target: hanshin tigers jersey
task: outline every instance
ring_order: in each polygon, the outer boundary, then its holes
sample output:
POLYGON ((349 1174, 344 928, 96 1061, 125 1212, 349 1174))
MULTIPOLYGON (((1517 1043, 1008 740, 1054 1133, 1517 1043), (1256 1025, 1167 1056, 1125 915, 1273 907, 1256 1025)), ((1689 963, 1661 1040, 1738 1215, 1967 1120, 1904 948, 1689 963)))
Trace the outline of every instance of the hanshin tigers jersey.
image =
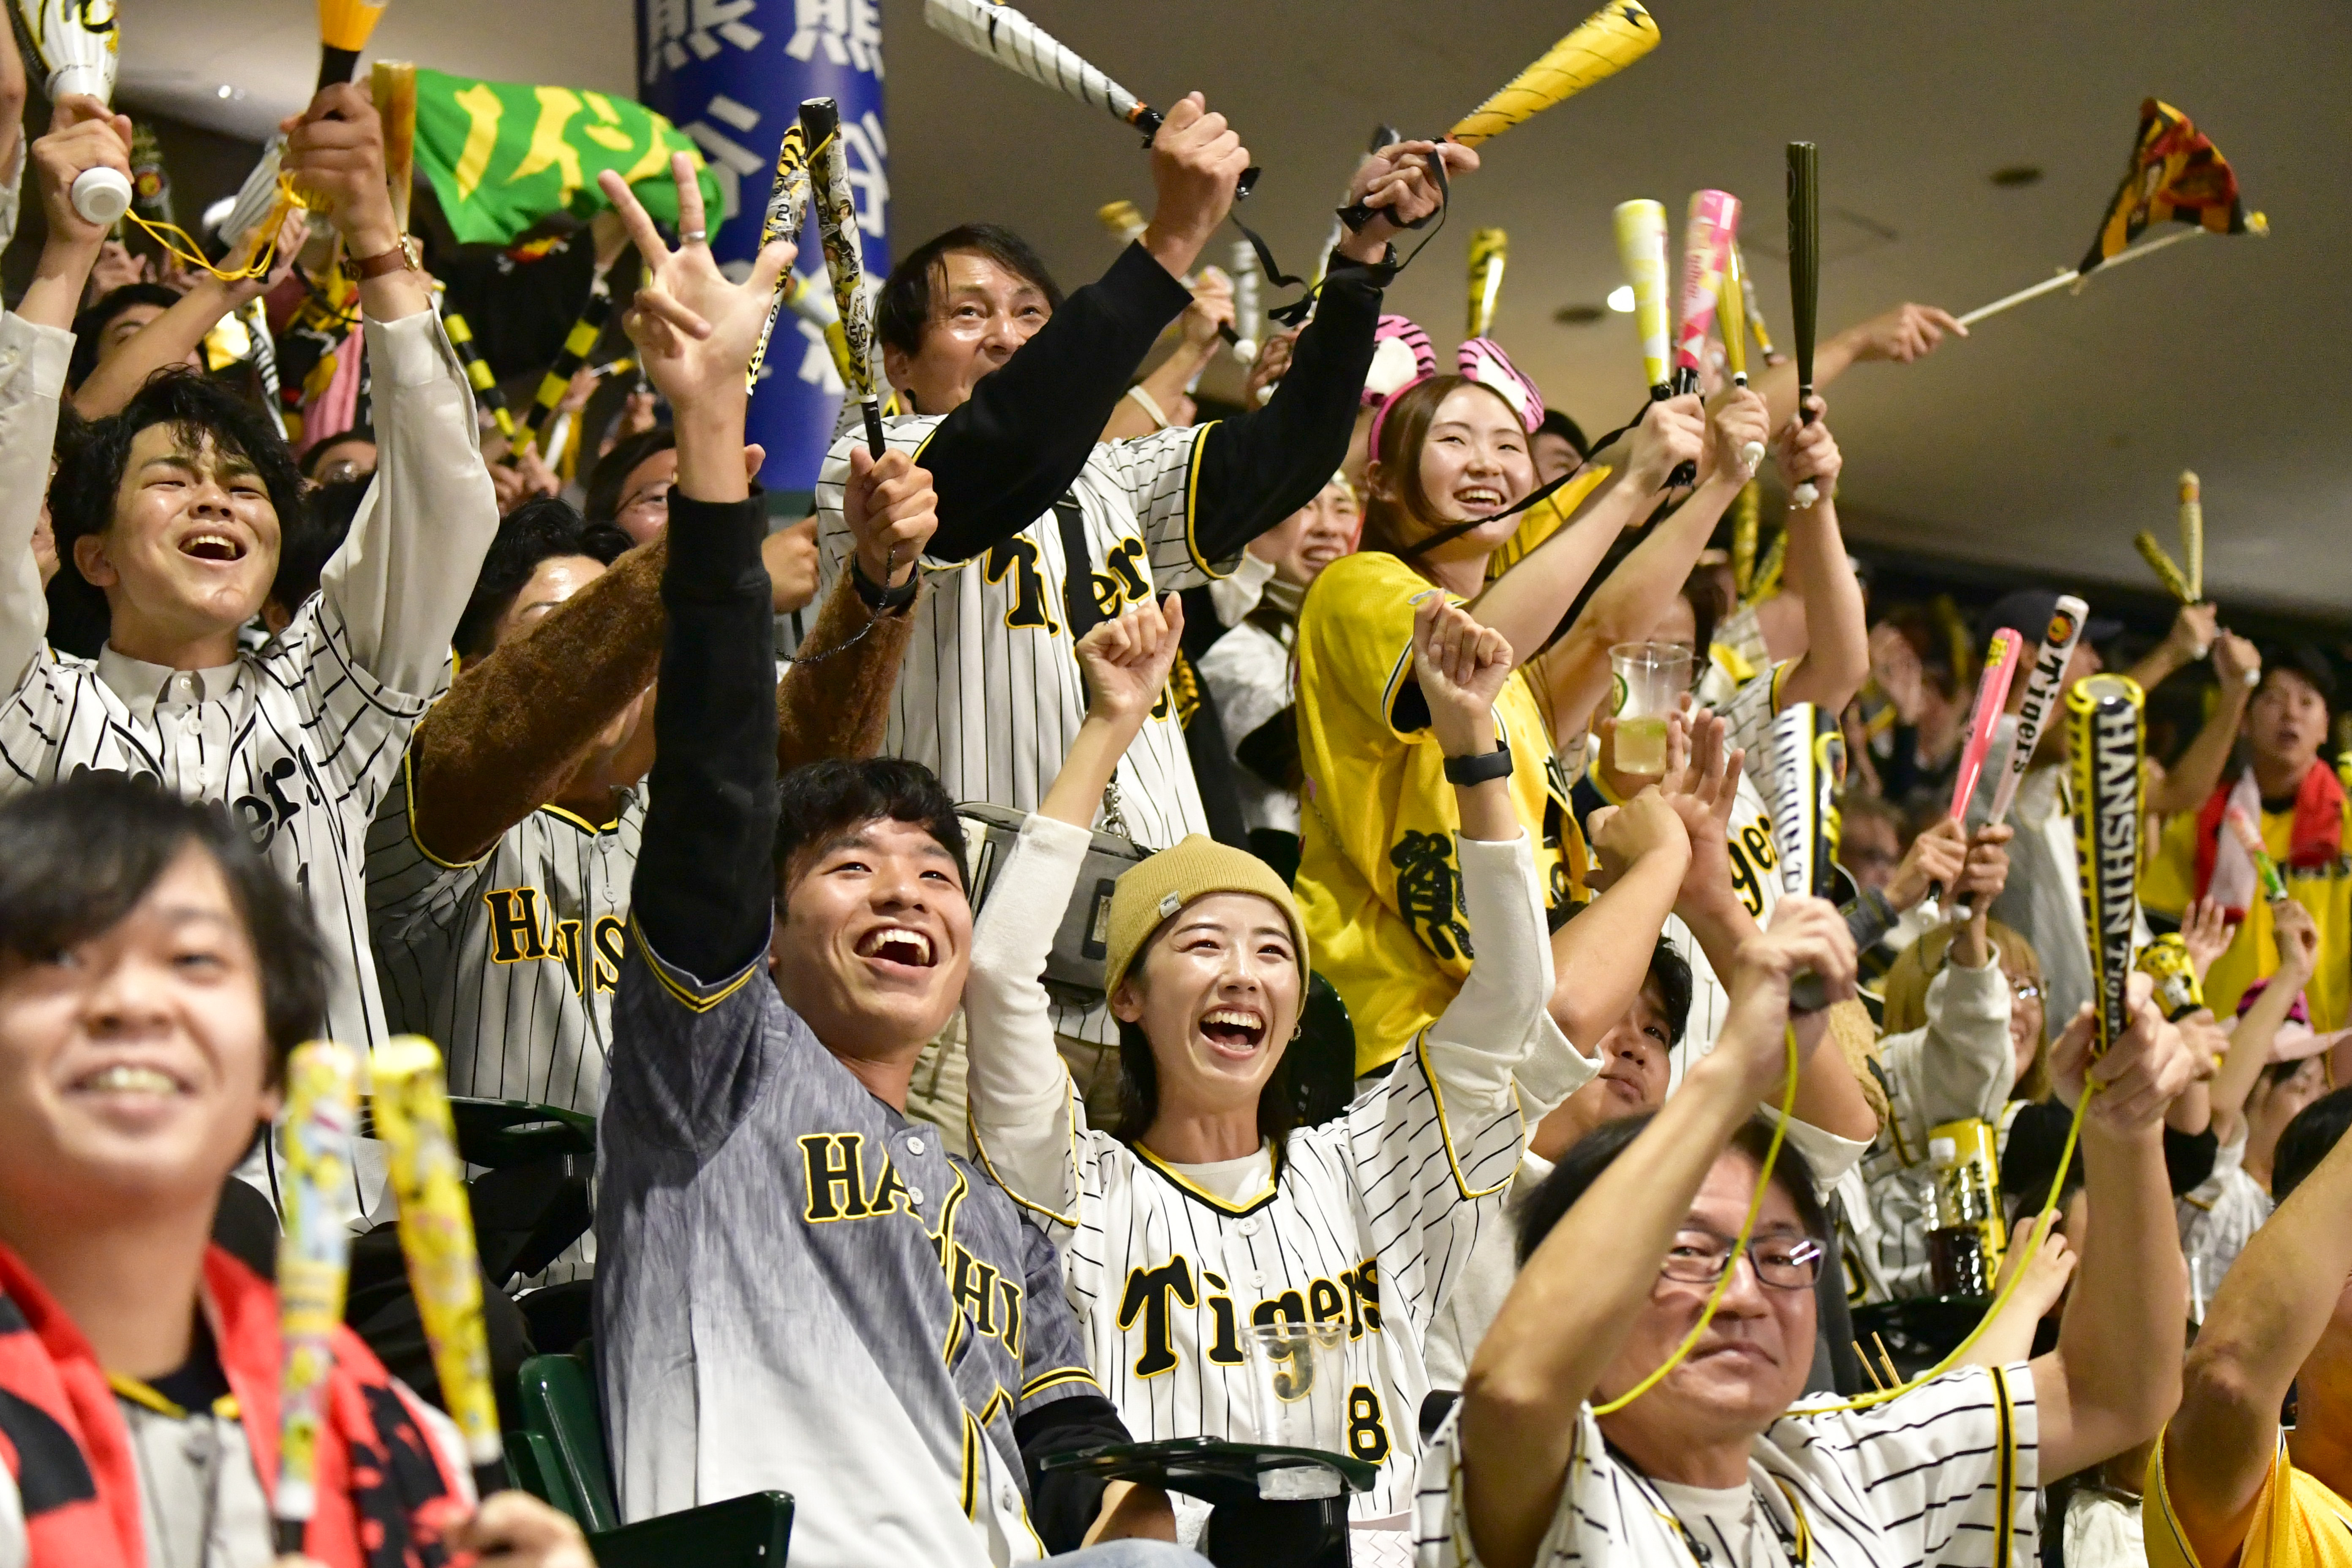
POLYGON ((1530 840, 1460 843, 1465 896, 1480 953, 1454 1004, 1406 1050, 1389 1076, 1334 1121, 1287 1134, 1277 1168, 1270 1142, 1246 1159, 1186 1168, 1092 1128, 1045 1030, 1037 910, 1065 904, 1087 840, 1074 826, 1034 817, 988 893, 966 993, 974 1149, 981 1163, 1062 1247, 1064 1279, 1098 1382, 1139 1441, 1205 1435, 1245 1440, 1263 1432, 1246 1330, 1281 1321, 1345 1324, 1343 1451, 1379 1468, 1376 1485, 1353 1503, 1360 1519, 1398 1514, 1412 1497, 1421 1402, 1429 1390, 1423 1342, 1485 1230, 1506 1225, 1502 1199, 1523 1150, 1526 1128, 1591 1073, 1549 1018, 1549 948, 1530 840))
MULTIPOLYGON (((1116 617, 1131 605, 1226 574, 1229 563, 1202 560, 1194 547, 1192 502, 1195 462, 1209 426, 1167 429, 1144 438, 1097 445, 1065 499, 1029 527, 968 560, 923 559, 931 591, 922 600, 890 707, 884 750, 929 767, 952 799, 1028 811, 1038 805, 1086 716, 1086 697, 1066 610, 1066 513, 1084 542, 1093 605, 1103 617, 1116 617)), ((1208 827, 1173 695, 1165 692, 1117 769, 1118 805, 1136 843, 1162 849, 1208 827)), ((816 485, 823 594, 846 565, 856 544, 841 508, 852 435, 835 444, 816 485)), ((1056 1030, 1107 1045, 1118 1037, 1102 1008, 1067 1007, 1056 1017, 1056 1030)), ((916 457, 943 416, 912 416, 887 421, 888 446, 916 457)))
MULTIPOLYGON (((612 999, 629 942, 627 913, 644 813, 643 788, 629 790, 616 820, 602 829, 559 807, 543 806, 511 827, 480 858, 463 866, 438 860, 415 839, 411 811, 412 767, 404 763, 369 831, 367 856, 369 915, 389 1028, 425 1035, 443 1047, 452 1094, 537 1101, 592 1114, 601 1111, 610 1048, 612 999)), ((593 1237, 581 1237, 532 1285, 586 1278, 593 1265, 593 1237)))

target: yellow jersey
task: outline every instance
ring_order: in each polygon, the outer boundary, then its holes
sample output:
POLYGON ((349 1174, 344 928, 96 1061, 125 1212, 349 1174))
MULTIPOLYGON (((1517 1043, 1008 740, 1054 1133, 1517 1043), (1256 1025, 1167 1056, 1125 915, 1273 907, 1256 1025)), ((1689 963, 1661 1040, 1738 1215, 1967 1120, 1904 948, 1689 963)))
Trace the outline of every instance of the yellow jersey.
POLYGON ((1523 513, 1515 533, 1490 555, 1486 567, 1486 581, 1494 582, 1558 531, 1612 471, 1607 465, 1589 465, 1575 474, 1559 490, 1523 513))
MULTIPOLYGON (((2352 1505, 2317 1479, 2294 1468, 2283 1431, 2272 1468, 2257 1499, 2251 1524, 2237 1560, 2237 1568, 2352 1568, 2352 1505)), ((2209 1568, 2200 1563, 2173 1512, 2165 1480, 2165 1442, 2160 1441, 2150 1460, 2142 1505, 2145 1551, 2149 1568, 2209 1568)))
MULTIPOLYGON (((2352 856, 2340 855, 2326 867, 2297 868, 2288 865, 2294 814, 2291 801, 2286 810, 2263 810, 2260 824, 2261 837, 2285 880, 2289 895, 2312 913, 2318 938, 2318 963, 2305 991, 2313 1027, 2322 1033, 2345 1026, 2352 1008, 2352 856)), ((2214 963, 2202 986, 2205 997, 2218 1017, 2229 1019, 2248 984, 2276 971, 2278 960, 2269 907, 2257 898, 2231 945, 2214 963)), ((2194 896, 2199 812, 2180 812, 2167 824, 2139 886, 2142 902, 2149 909, 2177 918, 2194 896)), ((2342 843, 2352 847, 2352 800, 2347 800, 2342 843)))
MULTIPOLYGON (((1338 988, 1355 1024, 1359 1074, 1393 1061, 1451 1001, 1469 970, 1473 950, 1458 880, 1456 804, 1412 667, 1412 599, 1432 586, 1401 559, 1384 552, 1359 552, 1327 567, 1306 595, 1298 628, 1297 713, 1303 772, 1301 861, 1295 886, 1316 968, 1338 988)), ((1494 707, 1514 760, 1508 793, 1531 840, 1549 910, 1584 900, 1585 851, 1546 721, 1523 672, 1513 672, 1494 707)))

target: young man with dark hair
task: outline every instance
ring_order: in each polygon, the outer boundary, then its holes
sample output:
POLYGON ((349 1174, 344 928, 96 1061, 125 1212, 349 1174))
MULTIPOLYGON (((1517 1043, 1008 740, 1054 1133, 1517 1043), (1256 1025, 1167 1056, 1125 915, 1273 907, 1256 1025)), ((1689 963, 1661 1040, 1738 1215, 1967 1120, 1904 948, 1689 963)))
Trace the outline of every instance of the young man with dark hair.
POLYGON ((289 453, 260 411, 185 374, 154 380, 71 453, 55 489, 62 585, 103 603, 107 639, 94 658, 54 658, 43 639, 49 619, 30 549, 67 353, 69 303, 104 234, 75 214, 67 192, 82 168, 125 163, 127 124, 90 100, 67 98, 54 131, 33 150, 49 232, 34 283, 0 330, 0 679, 14 693, 0 714, 4 787, 17 788, 89 769, 146 774, 174 795, 223 802, 272 865, 302 891, 331 947, 331 980, 318 1031, 365 1052, 385 1033, 361 895, 361 842, 412 728, 446 682, 449 639, 497 523, 491 487, 474 441, 472 397, 418 272, 407 264, 383 183, 381 124, 362 90, 334 86, 288 123, 287 170, 331 198, 347 253, 359 263, 383 464, 343 549, 324 568, 320 591, 261 653, 240 651, 238 636, 272 592, 287 525, 300 515, 303 489, 289 453))
MULTIPOLYGON (((370 828, 367 867, 371 928, 392 1027, 425 1034, 443 1046, 456 1092, 537 1100, 593 1114, 601 1110, 611 1038, 611 1001, 629 943, 630 891, 646 802, 642 781, 654 758, 649 691, 667 622, 658 589, 668 552, 665 535, 624 554, 629 540, 611 524, 584 521, 561 500, 530 501, 503 522, 456 637, 463 668, 447 696, 417 727, 407 759, 370 828)), ((823 758, 870 756, 880 745, 885 708, 912 622, 908 609, 873 610, 845 576, 814 625, 812 647, 843 649, 838 657, 793 666, 776 685, 779 771, 823 758)), ((594 1255, 585 1237, 537 1282, 584 1279, 594 1255)), ((885 571, 878 543, 871 572, 885 571)))
MULTIPOLYGON (((186 801, 115 773, 93 772, 0 803, 0 1563, 34 1568, 113 1568, 272 1562, 271 1502, 282 1355, 274 1289, 209 1240, 229 1173, 278 1107, 288 1053, 313 1031, 330 981, 327 954, 299 899, 216 804, 186 801)), ((318 1459, 320 1498, 303 1541, 304 1563, 347 1568, 383 1562, 433 1563, 465 1550, 506 1568, 586 1568, 585 1546, 568 1520, 521 1494, 504 1493, 474 1510, 467 1458, 454 1426, 391 1376, 355 1335, 335 1328, 318 1459)))
MULTIPOLYGON (((116 287, 77 313, 70 323, 76 344, 68 368, 68 384, 78 387, 87 381, 102 359, 118 351, 148 324, 182 301, 181 292, 161 283, 140 281, 116 287)), ((192 368, 202 368, 193 353, 184 362, 192 368)))
MULTIPOLYGON (((595 1339, 616 1493, 631 1521, 771 1487, 794 1495, 793 1562, 814 1568, 907 1562, 969 1568, 1042 1557, 1096 1531, 1173 1533, 1164 1496, 1038 1470, 1045 1455, 1126 1439, 1087 1370, 1052 1246, 986 1173, 949 1155, 934 1131, 902 1114, 914 1058, 957 1005, 970 961, 971 921, 954 803, 921 768, 900 761, 824 764, 779 787, 762 500, 744 474, 744 371, 790 247, 767 247, 742 285, 729 282, 702 242, 702 204, 683 155, 674 162, 685 246, 672 253, 617 174, 602 181, 647 261, 647 282, 625 322, 648 373, 677 412, 678 467, 668 529, 656 749, 614 1018, 611 1077, 599 1133, 595 1339)), ((868 597, 912 589, 915 558, 936 520, 929 479, 900 451, 876 461, 859 447, 841 497, 846 519, 880 571, 868 597)), ((1092 1564, 1197 1562, 1170 1544, 1124 1540, 1076 1556, 1092 1564)))
POLYGON ((376 436, 371 426, 358 425, 313 443, 303 453, 299 465, 304 478, 319 487, 373 477, 378 459, 376 436))
MULTIPOLYGON (((1105 444, 1100 436, 1160 331, 1193 302, 1182 281, 1229 210, 1248 155, 1236 134, 1194 94, 1176 101, 1150 146, 1157 205, 1150 226, 1100 279, 1063 300, 1026 245, 995 226, 967 226, 915 250, 885 285, 880 327, 882 368, 905 413, 888 423, 890 445, 920 458, 940 489, 941 522, 924 562, 938 588, 924 608, 892 713, 887 749, 932 768, 952 798, 1034 811, 1083 721, 1087 704, 1074 648, 1088 629, 1130 605, 1228 574, 1244 545, 1313 500, 1345 458, 1393 258, 1388 240, 1438 207, 1429 142, 1403 142, 1364 159, 1349 189, 1373 211, 1362 230, 1343 237, 1287 374, 1267 405, 1232 419, 1105 444)), ((1211 827, 1182 730, 1191 708, 1171 690, 1121 762, 1115 787, 1118 814, 1138 845, 1163 848, 1211 827)), ((1057 1006, 1057 1021, 1083 1090, 1107 1090, 1117 1037, 1102 1006, 1057 1006)), ((964 1126, 961 1034, 951 1033, 925 1071, 919 1106, 960 1147, 964 1126)), ((837 442, 818 481, 819 542, 826 577, 844 570, 850 542, 839 500, 855 435, 837 442)), ((1473 151, 1447 142, 1440 154, 1456 174, 1476 167, 1473 151)))
POLYGON ((2251 693, 2224 685, 2219 717, 2242 712, 2243 765, 2218 780, 2201 798, 2179 804, 2142 879, 2142 896, 2151 910, 2178 919, 2192 899, 2219 902, 2245 923, 2207 975, 2204 994, 2218 1016, 2227 1014, 2252 983, 2272 972, 2279 963, 2276 923, 2258 889, 2253 864, 2225 822, 2233 808, 2253 822, 2292 898, 2311 913, 2318 933, 2318 961, 2306 990, 2311 1026, 2325 1033, 2352 1021, 2352 799, 2326 757, 2337 679, 2326 654, 2305 644, 2273 649, 2251 693))
POLYGON ((2280 1206, 2241 1252, 2212 1302, 2188 1358, 2182 1398, 2148 1466, 2142 1511, 2150 1568, 2286 1568, 2305 1563, 2338 1568, 2352 1559, 2352 1097, 2345 1087, 2305 1108, 2280 1138, 2273 1181, 2280 1206), (2295 1408, 2293 1429, 2282 1429, 2280 1412, 2291 1395, 2295 1408))

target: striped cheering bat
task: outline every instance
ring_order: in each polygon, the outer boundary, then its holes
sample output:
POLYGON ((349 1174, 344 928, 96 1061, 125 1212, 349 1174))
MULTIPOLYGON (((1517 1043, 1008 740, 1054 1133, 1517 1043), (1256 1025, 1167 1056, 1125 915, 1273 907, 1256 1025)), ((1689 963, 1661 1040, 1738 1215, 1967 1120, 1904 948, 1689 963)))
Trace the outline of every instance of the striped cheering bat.
POLYGON ((478 403, 489 410, 499 431, 508 439, 510 448, 518 446, 518 428, 506 401, 463 316, 454 310, 444 310, 444 326, 453 348, 458 355, 478 403))
POLYGON ((537 446, 567 391, 573 375, 583 367, 606 326, 613 309, 612 296, 605 278, 599 274, 593 281, 591 294, 557 355, 535 392, 532 406, 526 414, 518 450, 528 450, 537 446))

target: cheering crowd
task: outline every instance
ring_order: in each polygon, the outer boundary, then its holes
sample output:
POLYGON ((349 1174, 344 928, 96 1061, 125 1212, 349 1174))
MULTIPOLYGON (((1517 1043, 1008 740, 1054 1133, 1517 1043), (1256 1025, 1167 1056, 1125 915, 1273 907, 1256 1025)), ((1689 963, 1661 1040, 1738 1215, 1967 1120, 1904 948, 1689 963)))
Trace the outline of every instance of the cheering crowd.
MULTIPOLYGON (((1301 1510, 1364 1563, 1801 1565, 2352 1564, 2352 805, 2329 751, 2336 678, 2317 647, 2255 647, 2196 603, 2127 673, 2199 689, 2145 765, 2136 968, 2109 1016, 2076 854, 2088 834, 2068 722, 2032 725, 2022 678, 1972 759, 1969 697, 1995 632, 2063 642, 2060 595, 2028 584, 1977 610, 1873 603, 1838 529, 1834 411, 1783 363, 1659 400, 1597 447, 1486 338, 1448 355, 1382 303, 1405 232, 1477 191, 1471 147, 1404 140, 1364 157, 1309 317, 1258 350, 1242 410, 1194 423, 1184 386, 1234 314, 1225 281, 1196 270, 1251 161, 1240 131, 1192 95, 1152 139, 1150 222, 1098 279, 1066 294, 1014 228, 976 220, 912 248, 878 286, 881 443, 849 411, 803 516, 771 517, 745 384, 791 246, 730 278, 684 155, 671 233, 609 172, 600 215, 497 265, 403 233, 368 94, 336 85, 285 124, 284 170, 304 196, 264 275, 226 279, 121 243, 72 204, 79 174, 130 165, 130 122, 78 95, 14 159, 47 226, 32 279, 0 326, 0 1568, 248 1568, 278 1555, 279 1117, 297 1043, 434 1039, 455 1094, 594 1130, 576 1220, 508 1247, 513 1187, 477 1179, 487 1343, 513 1457, 527 1357, 581 1357, 620 1521, 784 1491, 798 1564, 1344 1561, 1270 1543, 1301 1510), (622 301, 605 354, 566 395, 562 437, 519 450, 478 400, 451 302, 527 386, 593 289, 622 301), (321 298, 343 301, 346 397, 278 399, 205 345, 257 300, 290 360, 321 298), (1818 735, 1839 784, 1822 878, 1792 889, 1769 793, 1778 748, 1818 735), (1773 581, 1731 560, 1762 455, 1781 546, 1773 581), (1624 703, 1633 657, 1677 669, 1659 759, 1624 703)), ((382 1145, 359 1140, 345 1219, 355 1238, 300 1558, 330 1567, 588 1563, 581 1525, 543 1484, 479 1495, 404 1275, 382 1145)), ((1957 321, 1906 304, 1823 340, 1813 384, 1931 354, 1957 321)), ((2063 681, 2097 674, 2125 628, 2091 614, 2063 681)))

